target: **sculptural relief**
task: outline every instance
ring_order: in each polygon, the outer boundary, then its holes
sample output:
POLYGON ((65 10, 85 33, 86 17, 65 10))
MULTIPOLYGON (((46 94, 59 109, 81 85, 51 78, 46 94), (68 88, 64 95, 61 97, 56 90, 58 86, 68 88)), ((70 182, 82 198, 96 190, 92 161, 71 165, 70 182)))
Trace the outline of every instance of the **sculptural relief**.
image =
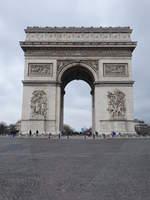
POLYGON ((125 116, 126 111, 125 100, 125 94, 119 90, 118 89, 114 90, 114 92, 108 92, 107 98, 108 96, 108 109, 107 109, 111 116, 111 118, 124 118, 125 116))
POLYGON ((53 75, 53 64, 51 63, 29 63, 29 68, 28 72, 29 76, 34 76, 38 77, 36 76, 42 77, 40 76, 48 77, 53 75))
POLYGON ((104 63, 103 66, 103 75, 109 77, 113 77, 111 76, 116 77, 121 77, 128 76, 128 64, 126 63, 104 63))
POLYGON ((37 117, 42 117, 46 118, 47 110, 47 98, 46 93, 42 90, 36 90, 32 93, 31 104, 31 108, 32 118, 37 117))
POLYGON ((72 60, 58 60, 57 63, 57 67, 58 71, 60 71, 66 66, 70 64, 75 63, 79 64, 79 65, 83 63, 83 64, 87 64, 88 65, 95 71, 99 70, 98 69, 98 60, 81 60, 76 59, 72 60))
POLYGON ((130 39, 130 34, 126 33, 38 33, 34 34, 32 33, 28 33, 26 38, 28 42, 29 41, 63 41, 63 42, 66 41, 74 42, 81 41, 105 41, 103 40, 110 41, 129 41, 130 39))

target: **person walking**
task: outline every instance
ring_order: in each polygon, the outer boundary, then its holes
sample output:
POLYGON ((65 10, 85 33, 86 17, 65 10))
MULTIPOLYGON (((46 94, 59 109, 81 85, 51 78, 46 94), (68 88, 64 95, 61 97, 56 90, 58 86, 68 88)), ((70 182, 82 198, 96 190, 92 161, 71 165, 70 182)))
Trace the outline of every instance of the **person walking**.
POLYGON ((61 137, 61 133, 59 131, 59 135, 58 136, 60 140, 61 137))
POLYGON ((30 129, 29 134, 30 138, 32 135, 32 131, 30 129))
POLYGON ((98 136, 98 132, 96 130, 95 134, 97 138, 98 136))
POLYGON ((93 133, 93 139, 95 139, 95 133, 93 133))
POLYGON ((38 136, 39 132, 40 131, 36 130, 36 136, 38 136))
POLYGON ((50 141, 51 137, 51 133, 48 134, 48 138, 50 141))

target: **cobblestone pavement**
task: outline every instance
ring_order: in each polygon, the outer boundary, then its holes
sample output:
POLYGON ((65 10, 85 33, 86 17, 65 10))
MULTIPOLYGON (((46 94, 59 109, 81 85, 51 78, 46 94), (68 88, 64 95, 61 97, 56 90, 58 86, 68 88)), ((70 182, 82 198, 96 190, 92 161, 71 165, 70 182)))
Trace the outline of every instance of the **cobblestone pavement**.
POLYGON ((48 141, 46 138, 40 139, 32 138, 28 139, 10 138, 1 138, 0 139, 0 200, 80 200, 78 199, 87 200, 150 200, 150 139, 124 139, 90 140, 73 139, 67 140, 57 140, 57 139, 48 141))

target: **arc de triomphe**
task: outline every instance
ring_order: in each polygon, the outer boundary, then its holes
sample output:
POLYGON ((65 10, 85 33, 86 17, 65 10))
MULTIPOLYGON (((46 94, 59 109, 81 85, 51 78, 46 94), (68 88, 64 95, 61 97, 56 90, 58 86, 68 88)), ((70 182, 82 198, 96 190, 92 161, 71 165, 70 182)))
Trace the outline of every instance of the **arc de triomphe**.
POLYGON ((63 103, 65 86, 72 80, 78 79, 86 81, 91 86, 92 104, 92 129, 100 134, 104 133, 109 134, 113 131, 118 131, 122 133, 134 133, 133 96, 132 63, 131 65, 132 53, 136 46, 136 42, 131 41, 131 37, 132 30, 128 27, 87 28, 67 27, 28 27, 25 29, 26 37, 25 41, 21 41, 20 44, 24 52, 25 60, 23 87, 23 104, 22 109, 21 132, 24 133, 28 133, 30 129, 32 132, 47 133, 57 134, 62 130, 63 122, 63 103))

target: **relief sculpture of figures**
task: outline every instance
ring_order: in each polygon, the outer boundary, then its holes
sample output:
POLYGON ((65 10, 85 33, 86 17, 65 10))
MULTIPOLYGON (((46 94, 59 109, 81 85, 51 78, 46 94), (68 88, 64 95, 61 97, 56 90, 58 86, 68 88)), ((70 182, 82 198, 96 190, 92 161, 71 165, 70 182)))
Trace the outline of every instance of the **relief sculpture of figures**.
POLYGON ((40 116, 44 116, 42 117, 46 118, 47 110, 47 100, 46 93, 44 91, 40 90, 37 90, 32 93, 31 104, 32 117, 40 116))
POLYGON ((37 76, 41 77, 41 76, 45 77, 52 76, 53 74, 53 64, 51 63, 45 63, 39 64, 41 63, 37 64, 39 63, 29 63, 29 76, 37 76))
POLYGON ((112 118, 121 118, 125 117, 126 108, 125 103, 125 94, 119 90, 116 89, 114 92, 108 92, 108 96, 107 94, 108 100, 108 111, 110 114, 112 118))
POLYGON ((115 77, 123 77, 128 76, 128 64, 126 63, 121 64, 117 63, 113 64, 114 63, 104 63, 104 76, 106 76, 110 77, 108 76, 112 77, 110 76, 115 77))

